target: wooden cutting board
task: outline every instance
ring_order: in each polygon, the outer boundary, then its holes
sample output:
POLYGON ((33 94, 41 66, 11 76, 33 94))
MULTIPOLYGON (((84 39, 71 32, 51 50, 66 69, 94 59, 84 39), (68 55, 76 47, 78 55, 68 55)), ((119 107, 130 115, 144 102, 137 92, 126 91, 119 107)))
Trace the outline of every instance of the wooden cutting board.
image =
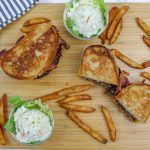
MULTIPOLYGON (((101 133, 108 139, 108 143, 104 145, 92 138, 69 119, 65 114, 65 110, 59 107, 55 100, 48 102, 49 108, 53 110, 55 121, 55 128, 52 136, 49 140, 42 144, 33 146, 24 145, 20 144, 13 139, 10 134, 6 132, 7 145, 3 146, 0 146, 0 148, 26 148, 60 150, 100 150, 108 150, 112 149, 119 150, 150 150, 150 118, 145 124, 135 123, 128 120, 123 113, 119 111, 119 109, 111 97, 107 95, 101 87, 95 84, 95 87, 88 91, 83 92, 92 95, 93 101, 77 102, 74 103, 90 106, 97 108, 95 112, 89 114, 77 113, 89 126, 101 133), (117 139, 115 143, 111 142, 104 118, 102 114, 99 110, 99 105, 104 105, 110 110, 116 125, 117 131, 117 139)), ((88 41, 83 41, 75 39, 69 34, 67 32, 63 24, 63 16, 64 4, 40 4, 36 6, 27 14, 8 26, 0 32, 0 49, 8 48, 12 47, 15 42, 21 35, 20 29, 25 20, 34 17, 45 17, 51 19, 53 24, 56 25, 59 30, 61 35, 72 47, 68 50, 63 50, 63 55, 57 69, 52 72, 47 76, 38 80, 33 80, 21 81, 13 79, 4 74, 5 73, 0 69, 0 94, 6 93, 10 96, 15 95, 19 95, 26 99, 33 99, 37 97, 57 90, 62 88, 90 82, 83 79, 78 76, 78 71, 80 63, 80 58, 83 48, 91 44, 100 44, 100 40, 98 38, 88 41)), ((128 56, 129 56, 134 60, 140 63, 149 59, 150 57, 150 49, 143 43, 142 38, 143 32, 137 25, 135 21, 135 17, 139 16, 150 25, 150 3, 148 4, 125 4, 130 6, 129 10, 123 19, 123 29, 117 41, 111 48, 115 48, 121 51, 128 56)), ((122 62, 118 61, 119 66, 123 69, 130 72, 130 79, 133 81, 140 81, 143 79, 138 76, 140 71, 129 67, 122 62)), ((110 9, 113 6, 123 6, 124 4, 114 4, 107 4, 110 9)), ((10 112, 12 108, 8 107, 10 112)), ((146 71, 150 71, 149 67, 146 71)))

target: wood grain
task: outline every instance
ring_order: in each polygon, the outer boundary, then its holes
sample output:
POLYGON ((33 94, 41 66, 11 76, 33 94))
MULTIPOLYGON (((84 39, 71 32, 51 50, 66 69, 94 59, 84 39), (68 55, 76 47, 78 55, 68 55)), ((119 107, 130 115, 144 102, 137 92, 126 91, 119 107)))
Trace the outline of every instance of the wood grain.
MULTIPOLYGON (((91 90, 81 93, 86 93, 91 95, 93 99, 92 101, 74 102, 74 104, 89 106, 93 107, 97 109, 95 112, 89 114, 77 113, 79 117, 91 127, 99 132, 109 139, 108 143, 104 145, 92 138, 84 132, 65 115, 65 110, 59 107, 55 100, 46 102, 53 111, 55 120, 55 128, 52 137, 47 141, 41 145, 29 146, 20 144, 13 139, 7 132, 6 135, 9 143, 5 146, 0 146, 0 148, 8 148, 6 149, 17 148, 49 149, 58 150, 91 150, 89 149, 98 150, 113 150, 111 149, 120 150, 150 150, 150 120, 148 120, 146 124, 133 123, 127 119, 123 113, 121 113, 111 97, 105 94, 103 89, 100 86, 96 85, 91 90), (109 136, 103 115, 99 111, 99 105, 104 105, 110 110, 117 129, 117 138, 115 143, 110 142, 109 136)), ((19 81, 6 76, 2 70, 0 70, 0 94, 7 93, 9 96, 14 95, 19 95, 26 99, 32 99, 65 87, 89 82, 79 77, 77 73, 79 68, 82 49, 89 44, 100 44, 100 40, 98 38, 88 41, 83 41, 75 39, 64 28, 62 16, 63 17, 64 4, 39 4, 32 9, 29 13, 9 25, 0 32, 0 49, 8 48, 12 47, 15 42, 21 35, 20 29, 25 20, 35 17, 45 17, 51 19, 53 24, 57 26, 62 36, 72 47, 68 50, 63 50, 63 56, 61 59, 57 69, 52 72, 47 76, 39 80, 19 81)), ((150 50, 142 41, 143 32, 137 25, 135 19, 138 16, 142 18, 146 23, 150 25, 150 4, 128 4, 130 8, 129 10, 123 19, 123 29, 117 41, 109 48, 115 48, 122 51, 125 54, 139 63, 148 60, 150 57, 150 50)), ((143 79, 138 75, 142 70, 132 69, 123 63, 118 61, 120 67, 131 73, 129 78, 133 81, 140 81, 143 79)), ((122 6, 125 4, 107 4, 110 9, 113 6, 122 6)), ((143 70, 150 72, 150 68, 143 70)), ((12 107, 9 107, 9 111, 11 111, 12 107)))

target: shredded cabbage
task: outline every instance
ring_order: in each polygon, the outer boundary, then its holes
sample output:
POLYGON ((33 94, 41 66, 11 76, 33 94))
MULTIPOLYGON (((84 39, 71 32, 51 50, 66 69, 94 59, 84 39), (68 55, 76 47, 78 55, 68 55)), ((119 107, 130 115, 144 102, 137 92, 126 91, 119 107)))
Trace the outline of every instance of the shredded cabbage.
MULTIPOLYGON (((104 25, 105 27, 107 24, 107 15, 108 11, 105 2, 104 4, 104 0, 93 0, 89 1, 87 0, 87 3, 86 0, 83 2, 86 4, 90 3, 88 4, 93 4, 94 6, 98 6, 100 10, 102 13, 102 14, 104 25)), ((81 34, 77 31, 74 30, 73 27, 75 24, 74 20, 73 20, 69 17, 66 15, 66 24, 68 28, 69 28, 73 35, 83 38, 87 38, 81 34)), ((75 0, 71 1, 67 3, 66 4, 66 8, 67 12, 65 13, 72 11, 73 11, 73 9, 75 6, 76 5, 80 3, 80 2, 84 3, 80 0, 75 0)), ((100 28, 97 33, 97 34, 94 34, 90 37, 92 37, 96 36, 101 30, 100 28)))
POLYGON ((49 110, 48 105, 44 104, 42 104, 40 100, 30 101, 26 101, 20 97, 18 96, 13 96, 8 98, 8 103, 11 105, 15 106, 15 107, 4 127, 6 130, 13 134, 16 134, 16 129, 14 119, 14 115, 18 108, 22 106, 26 107, 28 109, 37 109, 39 110, 49 117, 50 123, 52 126, 52 112, 49 110))

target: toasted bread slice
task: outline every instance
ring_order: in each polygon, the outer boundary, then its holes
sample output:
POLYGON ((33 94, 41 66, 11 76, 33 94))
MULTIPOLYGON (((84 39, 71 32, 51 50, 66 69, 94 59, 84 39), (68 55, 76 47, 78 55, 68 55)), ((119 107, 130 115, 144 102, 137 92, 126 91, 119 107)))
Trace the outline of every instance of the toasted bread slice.
POLYGON ((118 93, 115 97, 121 106, 123 106, 123 108, 135 118, 139 121, 142 122, 146 122, 150 114, 150 85, 140 83, 142 84, 132 84, 128 86, 127 87, 122 89, 122 91, 118 93))
POLYGON ((7 52, 2 58, 1 62, 1 66, 5 73, 8 75, 17 79, 31 79, 40 76, 46 72, 50 71, 51 69, 52 64, 57 53, 59 45, 59 37, 57 29, 53 26, 48 23, 44 23, 36 26, 32 32, 31 32, 17 43, 14 47, 7 51, 7 52))
POLYGON ((119 74, 118 72, 118 68, 116 64, 115 59, 113 52, 109 52, 104 46, 98 45, 93 45, 89 46, 83 51, 81 63, 79 71, 79 75, 86 78, 94 80, 98 82, 106 83, 114 85, 117 85, 118 83, 119 74))

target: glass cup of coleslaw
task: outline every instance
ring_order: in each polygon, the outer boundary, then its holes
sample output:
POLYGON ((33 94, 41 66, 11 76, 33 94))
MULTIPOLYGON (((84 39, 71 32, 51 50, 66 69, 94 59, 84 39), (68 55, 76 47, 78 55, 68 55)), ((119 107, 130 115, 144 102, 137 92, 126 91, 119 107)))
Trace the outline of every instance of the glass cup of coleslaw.
POLYGON ((73 36, 77 38, 82 40, 86 40, 99 36, 105 29, 108 23, 108 10, 103 0, 72 0, 66 4, 64 12, 64 24, 68 32, 73 36))
POLYGON ((26 101, 21 98, 22 97, 17 96, 13 96, 8 99, 9 104, 13 105, 15 106, 11 113, 10 114, 9 118, 4 127, 5 127, 6 130, 10 132, 13 137, 19 142, 23 144, 33 145, 42 143, 50 138, 50 135, 51 137, 54 126, 54 118, 52 112, 48 107, 46 104, 41 103, 41 101, 39 100, 26 101))

